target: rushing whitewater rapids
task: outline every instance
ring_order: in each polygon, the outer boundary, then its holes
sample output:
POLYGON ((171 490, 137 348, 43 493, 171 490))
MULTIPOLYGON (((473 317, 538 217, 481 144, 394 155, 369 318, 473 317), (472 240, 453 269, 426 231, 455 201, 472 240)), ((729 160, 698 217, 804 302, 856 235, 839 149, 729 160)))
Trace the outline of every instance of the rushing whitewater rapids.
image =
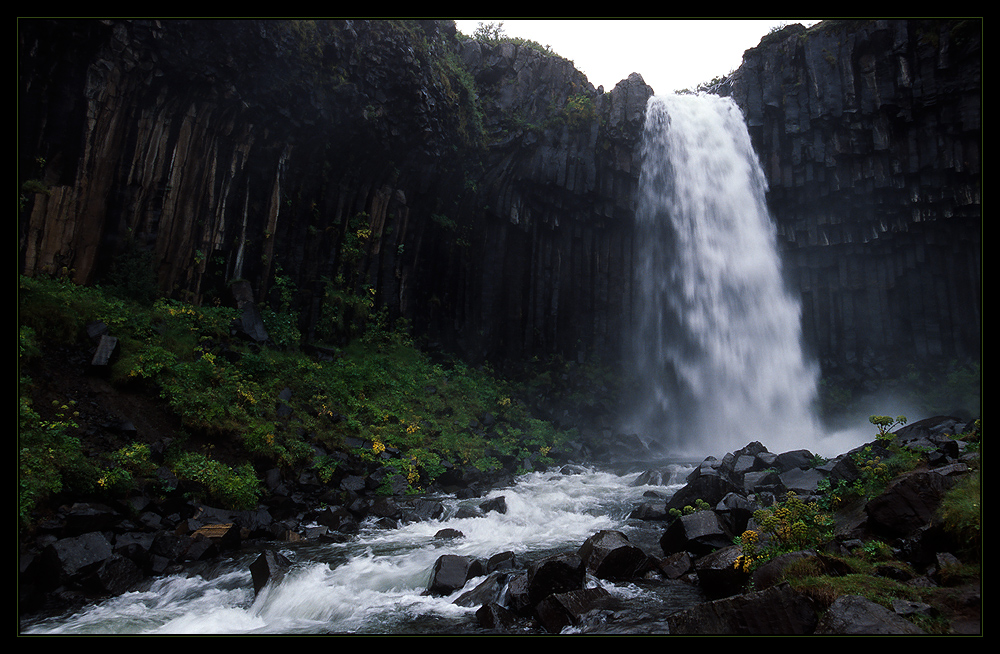
MULTIPOLYGON (((23 634, 384 634, 477 633, 474 608, 453 603, 463 590, 442 598, 425 595, 433 564, 443 553, 485 557, 512 550, 525 562, 559 551, 576 551, 585 540, 601 529, 620 529, 638 544, 644 538, 655 542, 662 530, 641 533, 649 526, 626 518, 647 490, 673 493, 692 467, 673 464, 672 486, 633 486, 640 473, 620 474, 591 470, 581 474, 533 473, 522 476, 513 487, 494 491, 489 497, 505 496, 507 513, 489 512, 479 517, 418 522, 387 530, 366 528, 348 543, 283 545, 280 550, 294 565, 279 585, 266 586, 255 599, 249 566, 258 553, 250 552, 188 573, 159 578, 146 589, 128 593, 68 615, 21 625, 23 634), (434 536, 444 526, 462 531, 464 538, 443 540, 434 536)), ((678 582, 668 597, 649 595, 649 591, 627 584, 616 587, 602 583, 616 595, 639 607, 646 601, 662 613, 664 605, 679 610, 702 600, 693 586, 678 582)), ((442 497, 452 516, 463 501, 442 497)), ((484 578, 472 579, 464 590, 470 590, 484 578)))
POLYGON ((730 99, 711 95, 672 95, 651 97, 647 109, 637 214, 639 311, 633 349, 636 370, 647 393, 637 407, 631 428, 665 444, 673 455, 702 456, 735 450, 756 439, 773 451, 813 446, 819 433, 814 413, 819 370, 803 354, 799 303, 785 288, 773 224, 765 200, 767 186, 740 110, 730 99))

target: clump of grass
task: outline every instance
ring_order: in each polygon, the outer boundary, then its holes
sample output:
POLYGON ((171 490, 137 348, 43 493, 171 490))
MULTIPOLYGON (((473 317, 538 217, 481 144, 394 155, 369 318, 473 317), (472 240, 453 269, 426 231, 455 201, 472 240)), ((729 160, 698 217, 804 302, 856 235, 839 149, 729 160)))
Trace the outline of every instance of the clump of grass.
POLYGON ((940 514, 947 530, 955 536, 957 541, 966 544, 962 552, 974 560, 979 560, 981 549, 981 518, 982 506, 981 483, 981 471, 978 466, 972 472, 961 479, 945 496, 940 507, 940 514))

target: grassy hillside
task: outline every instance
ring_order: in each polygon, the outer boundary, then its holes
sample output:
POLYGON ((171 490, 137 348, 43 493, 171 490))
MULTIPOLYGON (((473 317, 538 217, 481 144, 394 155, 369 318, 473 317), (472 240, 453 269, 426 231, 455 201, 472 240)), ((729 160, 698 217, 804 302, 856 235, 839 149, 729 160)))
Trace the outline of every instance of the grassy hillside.
POLYGON ((411 342, 403 326, 389 326, 373 311, 346 344, 304 348, 288 308, 260 306, 271 340, 266 346, 234 337, 230 328, 237 312, 227 307, 200 307, 165 299, 139 301, 119 288, 80 287, 62 280, 19 277, 19 515, 22 526, 30 523, 49 499, 58 495, 120 497, 155 484, 155 472, 165 465, 178 479, 192 481, 209 500, 235 508, 253 505, 261 495, 261 472, 274 467, 312 471, 328 482, 346 462, 385 466, 405 477, 412 492, 428 487, 451 464, 490 472, 527 457, 541 464, 566 434, 531 416, 515 396, 515 388, 486 368, 473 369, 456 360, 428 355, 411 342), (119 352, 106 371, 87 370, 97 341, 87 331, 100 323, 119 341, 119 352), (117 428, 116 420, 134 423, 135 430, 117 428))

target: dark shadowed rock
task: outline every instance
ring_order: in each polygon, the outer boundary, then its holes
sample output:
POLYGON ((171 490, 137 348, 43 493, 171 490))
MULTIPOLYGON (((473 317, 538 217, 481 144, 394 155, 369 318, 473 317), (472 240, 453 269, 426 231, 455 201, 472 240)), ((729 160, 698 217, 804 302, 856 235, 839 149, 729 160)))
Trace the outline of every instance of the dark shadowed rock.
POLYGON ((73 537, 60 539, 43 549, 43 560, 45 567, 44 578, 53 586, 60 585, 72 580, 78 580, 99 568, 105 561, 113 556, 113 549, 106 537, 101 532, 92 532, 73 537))
POLYGON ((115 554, 105 560, 92 576, 90 582, 100 592, 114 595, 118 595, 127 591, 143 579, 143 571, 130 559, 119 554, 115 554))
POLYGON ((826 475, 814 468, 801 469, 799 468, 794 468, 781 474, 780 478, 782 486, 789 491, 795 492, 798 495, 812 495, 816 493, 819 486, 820 482, 826 479, 826 475))
POLYGON ((250 566, 255 596, 269 583, 278 584, 291 566, 291 562, 281 554, 272 550, 267 550, 258 556, 250 566))
POLYGON ((663 553, 667 555, 682 551, 686 551, 696 555, 704 555, 716 549, 732 544, 734 536, 713 510, 704 510, 682 516, 671 522, 664 532, 659 541, 663 553))
POLYGON ((490 572, 484 580, 471 590, 462 594, 454 600, 454 604, 467 607, 478 606, 498 602, 502 604, 504 591, 510 574, 499 572, 490 572))
POLYGON ((585 541, 577 552, 586 567, 598 579, 628 579, 637 575, 648 564, 648 558, 642 550, 631 543, 622 532, 610 530, 602 530, 585 541))
POLYGON ((938 520, 937 511, 944 495, 953 484, 953 479, 932 472, 918 471, 901 476, 896 480, 879 496, 869 501, 866 507, 869 527, 873 532, 885 536, 903 537, 938 520))
POLYGON ((65 526, 63 536, 76 536, 86 533, 111 529, 115 525, 123 520, 123 516, 109 506, 94 502, 78 502, 71 505, 64 515, 65 526))
POLYGON ((496 602, 490 602, 481 606, 476 612, 476 618, 478 625, 484 628, 502 631, 512 629, 516 624, 517 620, 517 616, 496 602))
POLYGON ((553 594, 546 597, 536 607, 536 617, 548 633, 559 633, 565 628, 579 623, 586 614, 595 610, 612 608, 618 604, 617 599, 608 591, 601 587, 595 587, 553 594))
POLYGON ((669 515, 666 508, 664 499, 655 501, 646 501, 639 504, 633 509, 629 516, 630 518, 634 519, 654 521, 663 521, 668 519, 669 515))
POLYGON ((858 595, 846 595, 835 600, 816 625, 815 635, 913 635, 924 634, 924 631, 911 622, 878 604, 858 595))
POLYGON ((516 554, 512 551, 505 551, 493 555, 487 560, 486 569, 488 572, 499 571, 509 571, 520 567, 520 563, 516 554))
POLYGON ((693 560, 688 552, 677 552, 661 559, 658 563, 657 567, 666 578, 670 579, 679 579, 693 570, 693 560))
POLYGON ((430 595, 447 595, 465 586, 467 582, 481 571, 481 566, 476 567, 476 560, 471 557, 450 554, 446 554, 439 557, 434 565, 427 591, 430 595))
POLYGON ((816 611, 807 596, 791 589, 786 583, 773 588, 744 595, 702 603, 690 609, 673 614, 667 618, 671 635, 807 635, 814 631, 817 621, 816 611))
POLYGON ((701 500, 713 506, 722 500, 728 493, 740 491, 738 487, 731 481, 720 474, 715 470, 709 468, 693 477, 689 477, 688 483, 676 492, 667 503, 667 508, 682 509, 686 506, 694 506, 696 500, 701 500))
POLYGON ((231 286, 232 295, 240 316, 233 321, 232 328, 238 335, 259 343, 266 342, 269 337, 259 309, 255 301, 253 290, 249 280, 237 280, 231 286))
POLYGON ((484 501, 478 507, 485 513, 490 511, 494 511, 503 514, 507 512, 506 500, 504 496, 500 496, 484 501))
POLYGON ((780 474, 795 469, 804 469, 809 468, 814 457, 812 453, 807 450, 802 449, 780 453, 775 460, 775 466, 778 470, 780 474))
POLYGON ((727 545, 695 560, 695 571, 699 584, 707 597, 714 599, 733 595, 745 591, 751 576, 735 565, 742 552, 740 547, 735 545, 727 545))
POLYGON ((92 358, 90 365, 90 372, 93 374, 107 374, 111 365, 115 362, 119 355, 120 351, 120 344, 117 337, 106 334, 101 336, 97 347, 92 358))
POLYGON ((358 522, 354 515, 344 507, 340 506, 332 506, 325 509, 317 515, 315 519, 318 524, 326 526, 335 531, 348 532, 356 531, 358 527, 358 522))
POLYGON ((754 511, 759 507, 742 495, 735 493, 729 493, 715 506, 714 510, 722 522, 726 531, 734 535, 742 534, 754 511))
POLYGON ((764 590, 773 586, 782 580, 784 570, 790 564, 803 559, 811 559, 816 560, 816 552, 811 550, 801 551, 782 554, 770 559, 765 563, 754 570, 752 574, 753 588, 757 590, 764 590))
POLYGON ((582 589, 585 576, 586 568, 581 557, 576 554, 559 554, 544 559, 529 566, 527 579, 528 601, 534 606, 548 595, 582 589))

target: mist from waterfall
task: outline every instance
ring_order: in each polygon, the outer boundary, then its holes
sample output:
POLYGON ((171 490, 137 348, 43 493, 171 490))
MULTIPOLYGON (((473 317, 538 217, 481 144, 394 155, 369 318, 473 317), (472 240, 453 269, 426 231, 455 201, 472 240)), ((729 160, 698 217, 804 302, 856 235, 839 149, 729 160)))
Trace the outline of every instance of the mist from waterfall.
POLYGON ((647 109, 637 215, 637 311, 633 346, 634 366, 640 382, 639 400, 628 428, 663 445, 671 455, 721 455, 758 440, 773 452, 811 447, 820 435, 813 408, 817 397, 818 367, 806 360, 802 345, 800 304, 785 288, 774 228, 765 199, 768 184, 754 152, 741 110, 728 98, 701 94, 651 97, 647 109))

